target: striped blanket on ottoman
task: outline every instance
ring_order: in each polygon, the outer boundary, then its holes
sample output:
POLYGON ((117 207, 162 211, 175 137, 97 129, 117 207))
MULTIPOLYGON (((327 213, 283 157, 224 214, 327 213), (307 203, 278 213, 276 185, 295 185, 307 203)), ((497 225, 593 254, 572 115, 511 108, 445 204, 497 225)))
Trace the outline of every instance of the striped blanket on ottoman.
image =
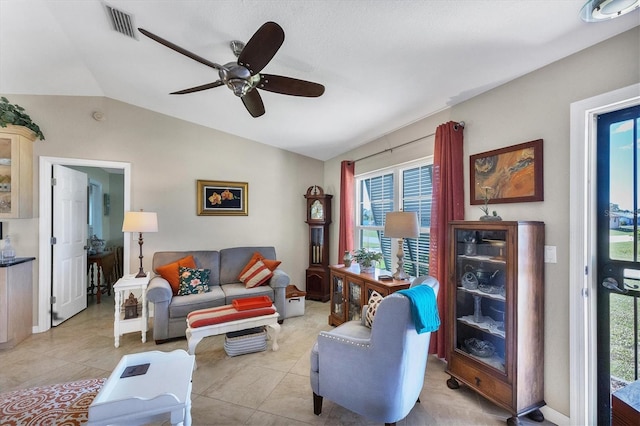
POLYGON ((268 334, 272 341, 272 350, 276 352, 278 348, 277 339, 280 329, 278 322, 279 315, 274 306, 270 302, 259 300, 255 298, 239 299, 235 304, 193 311, 188 314, 186 334, 188 343, 188 354, 195 355, 196 346, 203 338, 216 335, 263 326, 268 326, 268 334))

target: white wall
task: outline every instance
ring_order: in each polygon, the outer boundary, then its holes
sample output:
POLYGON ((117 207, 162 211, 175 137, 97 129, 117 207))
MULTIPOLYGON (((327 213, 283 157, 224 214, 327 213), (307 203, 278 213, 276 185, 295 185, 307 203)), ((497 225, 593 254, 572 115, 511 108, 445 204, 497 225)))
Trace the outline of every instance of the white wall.
MULTIPOLYGON (((482 214, 478 208, 469 204, 469 155, 537 139, 544 139, 544 202, 491 205, 504 220, 540 220, 546 223, 546 244, 557 246, 557 264, 545 264, 545 400, 550 408, 569 417, 569 253, 571 246, 569 239, 569 152, 570 103, 640 82, 640 28, 637 27, 616 37, 531 73, 447 110, 406 127, 337 158, 325 162, 325 186, 335 195, 335 217, 339 217, 339 162, 344 159, 356 159, 434 132, 438 125, 450 120, 465 121, 465 183, 466 201, 465 216, 467 220, 475 220, 482 214)), ((356 174, 432 154, 433 136, 424 141, 356 163, 356 174)), ((335 263, 338 259, 337 246, 332 246, 331 259, 335 263)), ((332 230, 332 239, 336 241, 338 227, 338 223, 332 230)))
MULTIPOLYGON (((323 182, 323 162, 156 113, 106 98, 84 97, 6 95, 12 103, 21 104, 44 132, 47 140, 34 143, 34 219, 9 220, 5 232, 11 232, 19 256, 38 256, 38 156, 45 156, 131 162, 131 208, 158 212, 159 232, 144 235, 144 268, 149 271, 153 252, 163 250, 220 249, 234 246, 273 245, 284 270, 290 274, 292 282, 300 288, 304 288, 307 263, 308 228, 306 224, 304 195, 308 187, 323 182), (248 216, 196 216, 196 183, 197 179, 249 182, 248 216), (91 115, 94 110, 104 111, 106 121, 96 122, 91 115)), ((137 235, 136 240, 129 242, 131 250, 131 268, 139 269, 137 235)), ((38 294, 37 263, 34 267, 34 295, 38 294)))

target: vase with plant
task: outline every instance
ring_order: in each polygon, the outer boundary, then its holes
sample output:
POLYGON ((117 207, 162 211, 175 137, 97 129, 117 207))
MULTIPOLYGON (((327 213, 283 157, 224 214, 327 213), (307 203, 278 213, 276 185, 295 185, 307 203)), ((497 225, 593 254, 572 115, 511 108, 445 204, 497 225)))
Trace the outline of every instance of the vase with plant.
POLYGON ((363 247, 358 249, 353 252, 353 259, 359 264, 361 272, 366 273, 372 273, 375 272, 376 262, 381 261, 383 258, 382 253, 375 251, 371 251, 368 249, 363 247))
POLYGON ((38 125, 33 122, 29 115, 25 112, 24 108, 16 104, 16 105, 11 104, 6 97, 0 97, 0 127, 7 127, 7 125, 23 126, 33 131, 40 140, 44 140, 44 136, 38 125))
POLYGON ((492 188, 487 186, 480 188, 484 190, 482 197, 484 201, 484 205, 480 207, 484 214, 484 215, 480 217, 480 221, 499 221, 503 219, 499 216, 498 216, 496 211, 494 210, 490 216, 489 212, 488 203, 491 198, 491 194, 492 188))

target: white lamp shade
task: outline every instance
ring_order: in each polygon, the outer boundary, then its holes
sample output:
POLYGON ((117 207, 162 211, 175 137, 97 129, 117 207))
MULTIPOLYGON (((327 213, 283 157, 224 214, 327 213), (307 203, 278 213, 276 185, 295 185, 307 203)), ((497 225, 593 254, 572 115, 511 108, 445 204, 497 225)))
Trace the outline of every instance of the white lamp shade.
POLYGON ((158 231, 157 214, 154 212, 132 211, 130 212, 125 212, 125 214, 122 228, 122 232, 137 232, 141 233, 156 232, 158 231))
POLYGON ((385 237, 398 238, 418 238, 420 234, 417 212, 390 212, 386 214, 384 233, 385 237))

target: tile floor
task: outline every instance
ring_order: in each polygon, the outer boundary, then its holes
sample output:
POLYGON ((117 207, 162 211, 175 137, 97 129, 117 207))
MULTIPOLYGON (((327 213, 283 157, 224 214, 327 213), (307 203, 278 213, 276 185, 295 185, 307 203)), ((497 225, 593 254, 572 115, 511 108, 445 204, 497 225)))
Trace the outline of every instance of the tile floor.
MULTIPOLYGON (((306 300, 304 316, 287 319, 283 324, 279 339, 280 349, 276 352, 268 351, 228 358, 223 348, 224 336, 216 336, 204 339, 198 346, 196 352, 198 367, 193 376, 192 411, 193 425, 365 425, 371 422, 327 400, 324 401, 322 415, 313 415, 312 395, 309 383, 309 353, 319 331, 331 329, 327 324, 329 304, 306 300)), ((139 332, 122 335, 119 349, 114 347, 113 330, 113 296, 104 296, 99 306, 91 299, 87 309, 48 332, 33 335, 13 349, 0 351, 0 392, 89 378, 107 377, 124 354, 153 350, 168 351, 187 348, 186 340, 179 340, 160 345, 153 343, 151 330, 147 342, 143 344, 139 332)), ((455 390, 448 389, 445 382, 449 377, 445 372, 445 362, 430 356, 420 403, 397 425, 504 425, 509 414, 465 387, 455 390)), ((522 424, 539 424, 524 418, 522 424)))

